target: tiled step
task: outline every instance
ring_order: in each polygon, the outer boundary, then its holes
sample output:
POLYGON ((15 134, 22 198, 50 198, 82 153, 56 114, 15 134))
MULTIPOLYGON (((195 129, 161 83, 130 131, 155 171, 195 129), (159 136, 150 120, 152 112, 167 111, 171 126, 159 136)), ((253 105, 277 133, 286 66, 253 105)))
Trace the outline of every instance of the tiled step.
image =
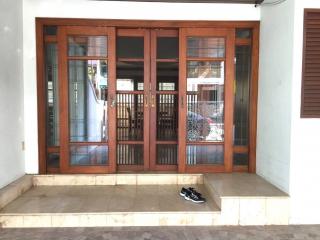
POLYGON ((0 211, 0 223, 2 227, 81 227, 104 226, 186 226, 190 225, 197 226, 202 226, 219 225, 220 211, 202 184, 193 186, 207 197, 207 202, 203 204, 196 204, 185 200, 178 194, 182 185, 115 185, 113 186, 41 186, 35 187, 25 193, 0 211))
POLYGON ((222 225, 289 225, 289 212, 290 200, 288 195, 277 188, 260 177, 254 174, 240 173, 235 173, 231 174, 204 174, 204 185, 221 210, 221 216, 220 220, 222 225))
POLYGON ((171 174, 147 173, 137 174, 131 173, 129 174, 73 174, 65 175, 61 174, 53 175, 34 175, 33 182, 34 186, 61 186, 70 185, 74 186, 79 185, 95 186, 108 185, 156 185, 160 184, 164 185, 181 184, 179 185, 190 184, 203 184, 203 174, 171 174))

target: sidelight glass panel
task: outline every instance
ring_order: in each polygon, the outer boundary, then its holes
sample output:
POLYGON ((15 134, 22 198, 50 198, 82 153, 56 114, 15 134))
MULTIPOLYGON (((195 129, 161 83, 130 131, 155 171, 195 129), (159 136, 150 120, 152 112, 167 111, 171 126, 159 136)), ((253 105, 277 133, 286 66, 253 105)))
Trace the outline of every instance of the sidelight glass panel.
POLYGON ((107 61, 103 60, 69 60, 69 110, 70 138, 70 142, 103 142, 108 139, 107 132, 108 121, 107 106, 108 82, 107 61))
POLYGON ((57 26, 47 25, 49 26, 44 26, 44 35, 57 35, 57 26))
POLYGON ((193 61, 189 61, 187 67, 187 141, 205 141, 224 142, 224 62, 193 61))
POLYGON ((248 153, 234 153, 233 156, 233 163, 234 165, 243 166, 248 165, 248 162, 249 158, 248 153))
POLYGON ((143 90, 144 74, 144 63, 142 62, 126 62, 120 61, 118 62, 117 63, 117 91, 135 91, 139 90, 139 91, 143 90))
POLYGON ((179 53, 179 41, 178 37, 158 37, 157 40, 157 59, 178 59, 179 53))
POLYGON ((177 163, 177 145, 165 144, 158 144, 157 147, 156 164, 161 165, 176 165, 177 163))
POLYGON ((236 74, 235 87, 234 110, 234 145, 248 145, 249 137, 249 94, 250 96, 249 89, 250 82, 251 62, 251 46, 236 46, 236 74))
POLYGON ((236 29, 236 38, 246 39, 250 39, 252 35, 252 30, 250 29, 236 29))
POLYGON ((70 147, 70 164, 75 166, 76 165, 85 166, 104 165, 108 165, 108 146, 89 145, 85 146, 76 146, 74 145, 70 147))
POLYGON ((201 57, 220 58, 224 58, 225 56, 225 39, 223 38, 207 37, 188 37, 187 40, 187 56, 190 57, 201 57))
POLYGON ((223 164, 224 160, 224 149, 223 145, 187 145, 186 152, 186 164, 189 165, 210 164, 223 164))
POLYGON ((48 153, 47 160, 47 168, 59 168, 60 164, 60 154, 58 153, 48 153))
POLYGON ((168 62, 158 62, 157 65, 157 91, 178 91, 179 75, 179 69, 177 61, 172 63, 168 62))
POLYGON ((56 43, 48 43, 45 47, 45 75, 47 87, 47 146, 59 146, 59 97, 58 74, 58 66, 57 47, 56 43))
POLYGON ((105 36, 69 36, 68 39, 68 55, 71 56, 97 56, 106 57, 107 55, 107 37, 105 36))
POLYGON ((118 58, 139 58, 143 59, 144 57, 144 38, 142 37, 128 37, 124 36, 126 37, 117 37, 116 46, 116 54, 118 58))
POLYGON ((143 149, 143 145, 134 144, 128 145, 130 144, 118 144, 117 147, 117 165, 143 165, 144 163, 143 149))

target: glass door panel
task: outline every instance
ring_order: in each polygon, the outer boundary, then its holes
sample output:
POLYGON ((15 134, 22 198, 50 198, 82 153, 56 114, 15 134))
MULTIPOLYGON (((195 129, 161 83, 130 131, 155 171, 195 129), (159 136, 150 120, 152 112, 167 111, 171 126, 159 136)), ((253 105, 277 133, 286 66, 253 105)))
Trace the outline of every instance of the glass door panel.
POLYGON ((234 31, 226 29, 180 29, 180 85, 179 94, 181 102, 180 107, 179 121, 180 127, 179 136, 185 136, 185 139, 179 141, 179 170, 182 172, 215 172, 230 171, 232 140, 232 115, 228 112, 232 103, 233 89, 232 90, 233 77, 233 67, 234 31), (187 66, 184 71, 183 66, 187 66))
POLYGON ((179 76, 179 65, 178 58, 179 48, 178 31, 174 30, 152 30, 151 33, 151 108, 150 148, 151 170, 176 170, 178 162, 178 98, 179 76))
POLYGON ((137 30, 131 29, 120 29, 117 34, 117 43, 116 88, 116 121, 117 143, 117 166, 118 170, 143 170, 148 163, 148 152, 146 152, 146 144, 148 137, 148 133, 146 136, 146 122, 148 118, 148 87, 148 68, 149 60, 146 52, 148 50, 148 31, 141 29, 137 30))
POLYGON ((63 82, 60 89, 65 111, 62 111, 61 117, 63 124, 61 131, 61 139, 63 139, 63 149, 62 168, 63 172, 103 172, 110 172, 114 171, 114 154, 110 153, 110 148, 113 149, 113 145, 108 142, 109 136, 116 136, 114 131, 109 125, 113 122, 108 119, 114 119, 114 89, 113 68, 115 64, 113 57, 108 56, 114 54, 114 29, 102 27, 93 28, 83 27, 62 27, 59 31, 60 47, 62 51, 60 56, 64 63, 62 69, 62 75, 68 80, 63 82))

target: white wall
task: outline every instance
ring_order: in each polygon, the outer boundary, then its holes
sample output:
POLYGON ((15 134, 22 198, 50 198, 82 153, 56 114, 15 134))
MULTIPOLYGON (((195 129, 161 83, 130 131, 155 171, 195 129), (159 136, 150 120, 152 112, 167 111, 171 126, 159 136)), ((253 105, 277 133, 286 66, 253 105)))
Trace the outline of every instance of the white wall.
POLYGON ((25 117, 25 131, 26 151, 25 155, 26 161, 26 173, 38 173, 37 116, 36 70, 35 30, 35 17, 56 17, 79 18, 123 19, 137 19, 184 20, 260 20, 260 9, 256 8, 252 5, 226 4, 211 4, 171 3, 129 2, 95 1, 73 0, 65 1, 61 0, 24 0, 23 5, 23 25, 24 47, 24 82, 25 86, 24 93, 24 110, 29 113, 25 117))
POLYGON ((24 175, 24 153, 22 150, 23 133, 24 129, 23 124, 23 55, 22 46, 23 48, 22 22, 22 0, 0 0, 0 7, 1 11, 0 18, 0 54, 1 58, 0 71, 0 153, 0 188, 6 185, 16 179, 24 175))
POLYGON ((300 119, 301 93, 301 81, 302 63, 303 41, 303 16, 304 8, 320 8, 320 0, 295 0, 295 4, 294 41, 293 64, 292 93, 292 112, 291 151, 290 189, 292 212, 291 223, 320 223, 320 174, 320 119, 300 119))
POLYGON ((271 6, 261 6, 260 53, 259 86, 258 99, 258 118, 257 141, 257 173, 287 193, 289 192, 291 143, 290 144, 291 128, 291 103, 293 55, 294 15, 294 0, 289 0, 279 5, 271 6))

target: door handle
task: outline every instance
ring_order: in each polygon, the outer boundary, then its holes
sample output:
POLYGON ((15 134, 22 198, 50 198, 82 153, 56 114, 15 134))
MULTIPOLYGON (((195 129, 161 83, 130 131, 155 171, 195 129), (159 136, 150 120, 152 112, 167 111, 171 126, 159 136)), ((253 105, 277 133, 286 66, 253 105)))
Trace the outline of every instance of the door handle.
POLYGON ((116 105, 116 100, 112 94, 110 97, 110 101, 109 99, 110 103, 110 107, 114 108, 116 105))
POLYGON ((151 95, 151 107, 155 107, 155 95, 151 95))
POLYGON ((181 104, 181 108, 184 108, 184 97, 182 95, 180 98, 181 104))
POLYGON ((145 107, 148 107, 148 96, 149 95, 145 94, 145 101, 144 99, 145 103, 145 107))

